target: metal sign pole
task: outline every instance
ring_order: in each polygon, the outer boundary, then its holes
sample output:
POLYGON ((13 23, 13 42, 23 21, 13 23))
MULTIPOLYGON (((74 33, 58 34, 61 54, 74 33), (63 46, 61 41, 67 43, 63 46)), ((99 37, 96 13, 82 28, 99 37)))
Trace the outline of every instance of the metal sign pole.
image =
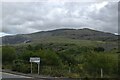
POLYGON ((32 61, 31 63, 31 75, 32 73, 32 61))
POLYGON ((39 76, 39 71, 40 65, 39 67, 40 63, 38 63, 38 74, 39 76))

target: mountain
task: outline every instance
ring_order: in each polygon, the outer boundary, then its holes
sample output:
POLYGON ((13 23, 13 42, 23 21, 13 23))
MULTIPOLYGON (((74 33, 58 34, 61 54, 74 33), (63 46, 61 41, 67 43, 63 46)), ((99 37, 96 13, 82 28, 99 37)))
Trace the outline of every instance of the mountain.
POLYGON ((107 41, 111 42, 118 41, 118 36, 114 34, 100 31, 90 29, 86 28, 82 28, 84 29, 59 29, 48 31, 44 31, 28 34, 20 34, 12 36, 6 36, 2 37, 2 43, 5 44, 15 44, 26 43, 30 43, 39 42, 37 43, 42 42, 47 42, 51 40, 52 41, 57 40, 55 41, 59 40, 57 39, 65 41, 65 39, 74 40, 79 40, 77 41, 81 40, 85 40, 96 41, 107 41))

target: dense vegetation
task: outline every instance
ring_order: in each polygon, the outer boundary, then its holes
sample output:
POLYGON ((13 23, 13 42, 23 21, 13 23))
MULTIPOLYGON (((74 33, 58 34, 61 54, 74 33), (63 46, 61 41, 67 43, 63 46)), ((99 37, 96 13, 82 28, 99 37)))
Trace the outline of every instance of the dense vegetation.
MULTIPOLYGON (((102 68, 104 77, 117 77, 118 71, 118 56, 117 49, 105 50, 105 48, 104 47, 96 46, 80 46, 75 44, 61 43, 52 43, 34 44, 35 45, 31 44, 28 43, 27 45, 23 45, 5 46, 2 47, 2 56, 3 66, 1 66, 5 69, 10 69, 14 71, 17 71, 25 73, 30 73, 30 63, 29 61, 30 57, 40 57, 41 59, 40 70, 40 74, 45 75, 56 76, 63 77, 61 76, 68 77, 100 77, 100 72, 102 68)), ((33 73, 37 73, 37 64, 33 64, 33 73)))
MULTIPOLYGON (((85 28, 83 29, 60 29, 49 31, 45 31, 29 34, 21 34, 12 36, 8 36, 2 37, 2 54, 3 52, 2 59, 3 64, 2 68, 7 69, 12 69, 10 70, 26 73, 30 73, 30 63, 29 61, 30 57, 39 57, 41 58, 40 69, 40 74, 45 75, 53 76, 74 77, 100 77, 101 71, 102 68, 104 77, 117 77, 118 72, 120 72, 119 68, 119 62, 118 58, 120 51, 117 51, 118 47, 117 41, 119 41, 118 39, 118 35, 115 35, 111 33, 108 33, 85 28)), ((35 62, 33 65, 33 73, 37 73, 37 65, 35 62)))

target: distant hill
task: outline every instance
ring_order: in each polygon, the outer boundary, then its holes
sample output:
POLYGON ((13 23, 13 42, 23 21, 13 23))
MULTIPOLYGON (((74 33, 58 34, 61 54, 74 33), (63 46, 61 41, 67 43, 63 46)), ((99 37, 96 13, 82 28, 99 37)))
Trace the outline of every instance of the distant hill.
POLYGON ((5 44, 16 44, 25 43, 29 43, 38 42, 38 43, 43 41, 43 42, 47 41, 46 42, 50 40, 55 40, 60 39, 64 41, 64 39, 75 40, 83 40, 98 41, 107 41, 105 42, 110 41, 110 42, 117 41, 118 41, 118 36, 114 34, 110 33, 104 32, 99 31, 86 28, 82 29, 59 29, 48 31, 43 31, 30 34, 20 34, 12 36, 6 36, 2 37, 2 43, 5 44))

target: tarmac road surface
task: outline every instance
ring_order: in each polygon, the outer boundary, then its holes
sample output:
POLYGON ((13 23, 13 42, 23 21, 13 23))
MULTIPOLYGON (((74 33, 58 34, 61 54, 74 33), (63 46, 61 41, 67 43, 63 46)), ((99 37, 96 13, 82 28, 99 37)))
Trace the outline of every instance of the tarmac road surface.
POLYGON ((13 74, 2 72, 2 78, 33 78, 31 77, 25 76, 13 74))

